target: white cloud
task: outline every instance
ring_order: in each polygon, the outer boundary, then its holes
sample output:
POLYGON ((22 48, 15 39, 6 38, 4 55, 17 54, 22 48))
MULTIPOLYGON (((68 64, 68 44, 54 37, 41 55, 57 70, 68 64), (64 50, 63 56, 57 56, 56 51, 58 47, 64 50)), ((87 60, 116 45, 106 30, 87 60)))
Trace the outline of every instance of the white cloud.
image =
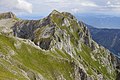
POLYGON ((4 11, 16 11, 17 12, 18 11, 23 12, 27 12, 32 13, 32 4, 28 2, 25 0, 0 0, 0 9, 4 11))
POLYGON ((0 0, 0 11, 10 11, 8 10, 13 11, 19 13, 26 14, 23 12, 26 12, 33 13, 29 15, 35 15, 36 17, 36 13, 38 15, 45 15, 45 16, 49 14, 49 12, 50 12, 54 9, 56 9, 60 11, 65 11, 73 13, 104 13, 108 14, 115 13, 120 13, 120 0, 0 0), (32 10, 33 7, 33 12, 32 10), (9 5, 8 3, 9 1, 9 5))
POLYGON ((107 4, 110 5, 111 3, 111 1, 108 1, 107 4))
POLYGON ((75 8, 71 10, 73 11, 71 12, 75 13, 79 12, 79 9, 77 8, 75 8))
POLYGON ((28 11, 26 12, 32 13, 32 4, 27 2, 28 1, 22 0, 16 0, 18 1, 18 5, 17 3, 16 8, 20 9, 21 10, 28 11))
POLYGON ((81 4, 82 6, 93 7, 97 7, 98 5, 92 2, 82 2, 81 4))
POLYGON ((104 9, 102 10, 110 12, 110 10, 112 14, 112 12, 116 13, 120 13, 120 0, 108 0, 107 3, 107 5, 103 6, 104 9))
MULTIPOLYGON (((42 1, 40 0, 41 4, 45 4, 45 8, 47 6, 50 11, 51 9, 53 9, 51 10, 56 9, 60 11, 66 11, 74 13, 85 12, 88 6, 89 9, 90 7, 90 9, 98 6, 96 3, 90 0, 46 0, 42 1)), ((38 0, 35 1, 37 2, 38 0)))
POLYGON ((46 4, 59 4, 70 5, 72 5, 68 7, 70 7, 76 5, 82 6, 95 7, 98 5, 92 1, 88 0, 48 0, 50 1, 46 0, 44 1, 48 3, 46 4))

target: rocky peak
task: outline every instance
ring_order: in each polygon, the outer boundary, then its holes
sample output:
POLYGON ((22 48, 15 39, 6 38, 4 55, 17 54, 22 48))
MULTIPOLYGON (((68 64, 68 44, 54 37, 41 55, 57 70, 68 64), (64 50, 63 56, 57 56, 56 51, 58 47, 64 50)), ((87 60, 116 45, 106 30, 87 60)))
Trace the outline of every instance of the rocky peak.
POLYGON ((51 14, 59 14, 61 13, 56 10, 54 10, 49 14, 53 15, 51 14))
POLYGON ((75 17, 75 15, 74 17, 71 13, 67 12, 62 12, 63 15, 72 19, 77 20, 75 17))
MULTIPOLYGON (((70 43, 72 40, 73 44, 77 46, 78 44, 78 43, 82 42, 87 45, 91 47, 92 45, 93 47, 92 42, 92 40, 90 36, 90 34, 88 30, 84 24, 84 23, 79 24, 76 18, 70 13, 66 12, 62 12, 62 13, 55 10, 53 10, 48 17, 45 18, 38 21, 24 21, 26 20, 18 22, 14 27, 13 31, 14 31, 15 36, 22 38, 29 39, 33 41, 36 45, 40 46, 40 48, 47 50, 52 49, 50 48, 56 47, 62 49, 62 47, 67 46, 65 47, 66 49, 64 50, 68 50, 65 52, 70 52, 68 53, 72 54, 72 45, 71 47, 70 43), (59 44, 60 42, 61 46, 59 44)), ((78 47, 80 47, 79 45, 78 47)))
POLYGON ((11 12, 7 12, 5 13, 1 13, 0 15, 0 19, 5 19, 12 18, 16 18, 15 14, 14 14, 11 12))
POLYGON ((49 16, 52 16, 59 17, 57 18, 62 17, 66 17, 72 19, 77 20, 71 13, 67 12, 60 12, 56 10, 53 10, 50 14, 49 16), (56 15, 57 15, 58 16, 56 16, 56 15))
POLYGON ((40 46, 43 49, 50 49, 50 47, 56 43, 52 42, 57 39, 59 41, 61 41, 61 38, 65 35, 70 35, 67 37, 71 38, 69 37, 73 37, 77 40, 75 41, 82 40, 83 40, 86 45, 91 45, 89 32, 88 31, 85 26, 86 25, 79 25, 79 24, 76 19, 73 15, 67 12, 63 12, 61 13, 55 10, 53 10, 48 17, 45 18, 37 21, 29 21, 25 20, 17 22, 15 26, 13 28, 15 29, 13 29, 15 36, 17 36, 21 38, 29 39, 35 42, 35 44, 40 46), (63 35, 62 37, 60 36, 63 35))

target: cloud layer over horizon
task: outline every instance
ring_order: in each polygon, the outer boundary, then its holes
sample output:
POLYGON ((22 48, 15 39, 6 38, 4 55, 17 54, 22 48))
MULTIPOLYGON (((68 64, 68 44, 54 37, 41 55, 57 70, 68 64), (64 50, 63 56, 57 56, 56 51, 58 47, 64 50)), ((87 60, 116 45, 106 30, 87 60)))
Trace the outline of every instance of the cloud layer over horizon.
POLYGON ((0 12, 8 11, 19 12, 25 12, 32 13, 32 3, 30 3, 25 0, 0 0, 0 12))
POLYGON ((10 0, 12 1, 8 0, 0 0, 0 12, 11 11, 12 11, 18 14, 28 14, 28 13, 32 15, 45 15, 52 11, 54 9, 61 11, 66 11, 77 14, 78 13, 99 13, 111 15, 118 14, 120 14, 120 0, 10 0))

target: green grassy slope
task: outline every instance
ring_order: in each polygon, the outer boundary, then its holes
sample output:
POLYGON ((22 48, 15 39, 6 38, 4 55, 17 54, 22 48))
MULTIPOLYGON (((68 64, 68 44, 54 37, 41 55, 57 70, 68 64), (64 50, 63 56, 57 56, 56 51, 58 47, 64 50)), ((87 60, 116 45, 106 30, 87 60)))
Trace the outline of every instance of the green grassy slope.
POLYGON ((31 71, 37 74, 39 73, 40 74, 45 78, 50 80, 54 80, 61 75, 62 76, 68 80, 73 80, 73 76, 70 77, 70 73, 71 75, 73 71, 72 61, 71 63, 72 60, 68 54, 64 55, 60 51, 56 49, 56 51, 43 51, 25 43, 22 41, 16 40, 12 38, 7 37, 2 35, 0 35, 0 55, 3 55, 0 58, 0 71, 4 71, 2 72, 0 72, 0 79, 14 79, 16 78, 21 80, 22 79, 27 79, 23 76, 25 75, 20 71, 20 69, 25 71, 26 73, 30 71, 31 71), (16 47, 15 43, 19 41, 19 46, 17 45, 16 47), (15 72, 16 74, 13 73, 15 72), (5 57, 2 57, 3 56, 5 57), (14 72, 11 72, 12 71, 14 72))
POLYGON ((74 67, 73 63, 74 61, 76 65, 80 63, 84 66, 88 74, 89 75, 93 75, 93 77, 97 79, 96 76, 97 76, 96 71, 103 74, 106 80, 107 79, 114 79, 115 77, 114 70, 111 74, 107 72, 107 67, 106 67, 99 62, 99 60, 95 61, 92 59, 90 54, 88 54, 91 50, 87 46, 83 45, 83 50, 81 53, 77 48, 76 50, 77 56, 76 54, 75 58, 71 58, 68 54, 63 51, 56 49, 55 49, 48 51, 44 51, 35 47, 34 47, 27 43, 22 40, 17 39, 8 37, 1 35, 0 36, 0 80, 6 80, 13 79, 26 80, 29 78, 32 80, 33 80, 37 77, 35 76, 43 76, 40 78, 51 80, 55 80, 59 78, 64 78, 68 80, 74 80, 74 67), (79 59, 78 57, 79 55, 79 59))

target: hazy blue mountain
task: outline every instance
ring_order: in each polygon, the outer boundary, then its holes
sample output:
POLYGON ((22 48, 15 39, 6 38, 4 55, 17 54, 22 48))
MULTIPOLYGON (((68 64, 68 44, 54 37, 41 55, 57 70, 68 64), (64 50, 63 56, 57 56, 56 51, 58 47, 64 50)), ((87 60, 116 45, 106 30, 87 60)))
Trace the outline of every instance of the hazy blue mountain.
POLYGON ((120 29, 106 29, 108 28, 104 29, 106 28, 101 29, 99 28, 95 28, 89 25, 87 25, 89 29, 94 40, 98 43, 102 45, 108 49, 112 52, 118 55, 119 55, 120 51, 120 29))
POLYGON ((90 25, 94 26, 98 28, 110 28, 108 29, 112 28, 117 29, 115 28, 120 29, 120 24, 119 20, 120 22, 120 17, 114 16, 104 15, 100 15, 90 14, 92 15, 88 14, 78 14, 80 15, 76 15, 77 19, 86 23, 90 25))

